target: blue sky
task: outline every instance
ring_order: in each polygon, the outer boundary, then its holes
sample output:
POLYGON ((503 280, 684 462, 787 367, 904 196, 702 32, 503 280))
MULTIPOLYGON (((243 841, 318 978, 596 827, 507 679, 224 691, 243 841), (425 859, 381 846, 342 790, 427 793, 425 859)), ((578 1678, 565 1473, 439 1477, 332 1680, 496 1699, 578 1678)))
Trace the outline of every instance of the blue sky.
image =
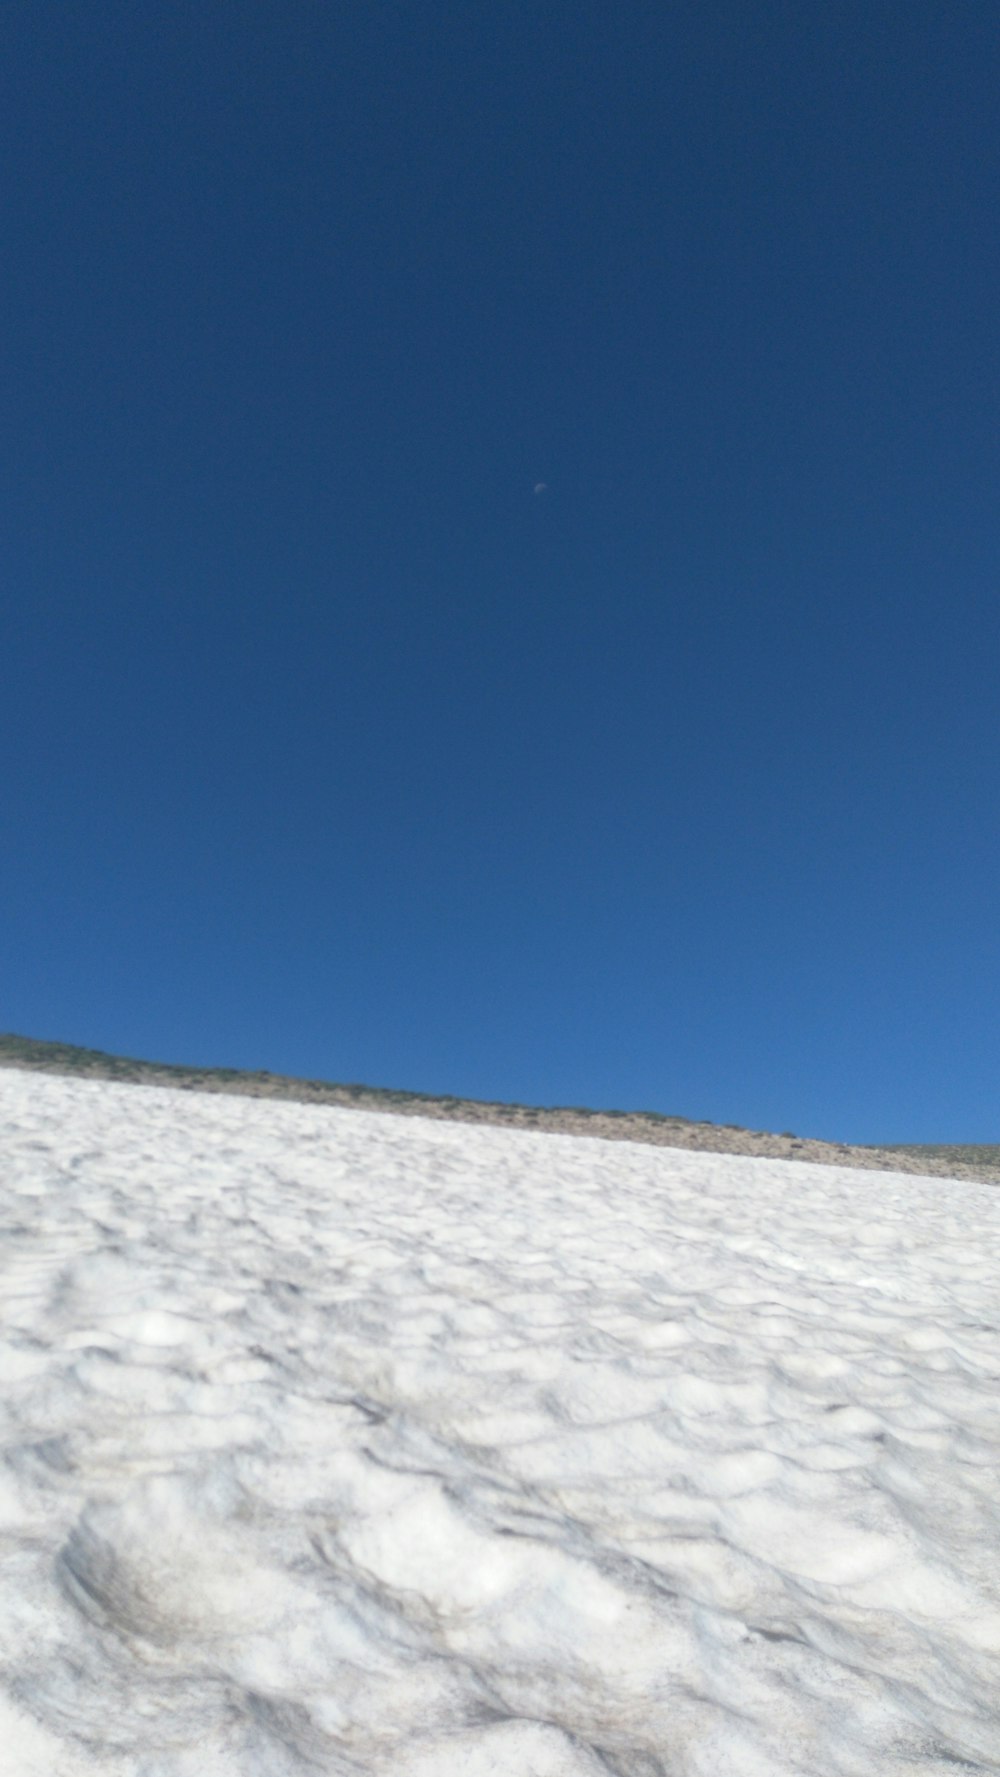
POLYGON ((636 1107, 855 1140, 1000 1140, 997 409, 1000 30, 994 5, 722 3, 573 5, 78 4, 15 4, 6 12, 0 118, 5 153, 2 422, 5 441, 0 610, 0 1027, 137 1054, 520 1101, 636 1107))

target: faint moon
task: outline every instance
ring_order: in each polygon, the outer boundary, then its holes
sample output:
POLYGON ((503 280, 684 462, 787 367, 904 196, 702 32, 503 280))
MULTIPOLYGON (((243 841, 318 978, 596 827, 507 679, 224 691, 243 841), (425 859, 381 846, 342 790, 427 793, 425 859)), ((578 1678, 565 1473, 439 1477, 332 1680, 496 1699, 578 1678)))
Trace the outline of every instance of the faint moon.
POLYGON ((539 495, 547 491, 547 484, 543 482, 539 482, 534 485, 534 491, 535 495, 539 495))

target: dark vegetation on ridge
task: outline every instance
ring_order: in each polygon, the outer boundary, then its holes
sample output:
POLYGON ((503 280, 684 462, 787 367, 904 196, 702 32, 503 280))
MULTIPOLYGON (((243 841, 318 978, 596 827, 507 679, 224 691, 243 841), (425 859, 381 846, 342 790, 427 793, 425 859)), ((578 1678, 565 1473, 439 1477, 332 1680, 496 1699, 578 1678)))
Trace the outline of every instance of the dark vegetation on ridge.
POLYGON ((540 1107, 439 1096, 412 1091, 302 1079, 260 1071, 200 1067, 143 1061, 59 1042, 0 1033, 0 1066, 120 1083, 249 1096, 553 1132, 641 1142, 702 1151, 743 1154, 1000 1183, 1000 1145, 920 1145, 854 1146, 744 1129, 736 1125, 715 1125, 650 1111, 591 1110, 583 1107, 540 1107))
POLYGON ((464 1099, 450 1095, 434 1095, 404 1089, 380 1088, 351 1083, 337 1083, 275 1074, 265 1070, 238 1070, 146 1061, 54 1041, 27 1038, 12 1034, 0 1034, 0 1065, 126 1083, 165 1086, 188 1090, 227 1092, 281 1098, 299 1102, 323 1102, 369 1109, 411 1109, 420 1114, 433 1114, 432 1107, 446 1107, 448 1115, 458 1115, 463 1108, 516 1112, 520 1120, 553 1115, 625 1117, 635 1114, 664 1123, 688 1123, 689 1119, 666 1116, 657 1112, 590 1111, 583 1107, 539 1107, 464 1099))

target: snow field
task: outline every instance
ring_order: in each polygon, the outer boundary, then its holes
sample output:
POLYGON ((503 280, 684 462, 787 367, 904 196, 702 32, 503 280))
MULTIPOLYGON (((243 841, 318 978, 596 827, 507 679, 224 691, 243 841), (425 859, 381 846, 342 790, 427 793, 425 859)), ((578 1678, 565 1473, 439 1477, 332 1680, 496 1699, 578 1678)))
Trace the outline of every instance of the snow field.
POLYGON ((402 1777, 923 1777, 1000 1771, 1000 1198, 994 1187, 79 1080, 0 1071, 0 1742, 3 1777, 291 1777, 314 1772, 402 1777))

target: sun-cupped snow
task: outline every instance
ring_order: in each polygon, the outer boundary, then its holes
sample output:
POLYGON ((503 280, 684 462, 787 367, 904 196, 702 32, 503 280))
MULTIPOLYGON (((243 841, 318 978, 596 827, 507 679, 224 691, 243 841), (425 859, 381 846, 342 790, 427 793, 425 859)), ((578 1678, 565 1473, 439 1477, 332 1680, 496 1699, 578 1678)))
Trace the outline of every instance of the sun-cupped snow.
POLYGON ((985 1186, 229 1097, 60 1079, 0 1072, 0 1765, 6 1777, 348 1777, 890 1777, 1000 1770, 1000 1192, 985 1186))

